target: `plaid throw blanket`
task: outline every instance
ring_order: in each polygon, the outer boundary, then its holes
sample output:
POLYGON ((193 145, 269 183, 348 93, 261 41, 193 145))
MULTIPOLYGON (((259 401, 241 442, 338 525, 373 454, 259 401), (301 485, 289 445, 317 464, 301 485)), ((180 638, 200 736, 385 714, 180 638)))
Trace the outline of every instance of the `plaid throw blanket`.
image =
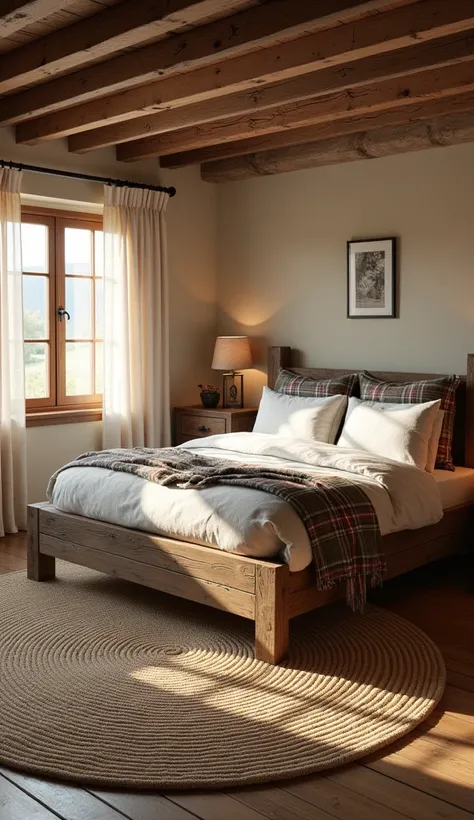
POLYGON ((248 465, 198 455, 184 449, 166 448, 158 449, 134 448, 85 453, 56 473, 51 480, 48 490, 49 498, 58 473, 70 467, 99 467, 132 474, 164 486, 175 486, 182 489, 198 489, 217 484, 234 485, 264 491, 277 496, 292 506, 305 525, 311 545, 318 589, 327 590, 336 583, 345 580, 348 604, 355 610, 362 611, 366 600, 367 580, 372 586, 380 583, 385 569, 379 526, 373 505, 366 494, 356 483, 342 477, 326 476, 322 479, 302 472, 266 465, 248 465))

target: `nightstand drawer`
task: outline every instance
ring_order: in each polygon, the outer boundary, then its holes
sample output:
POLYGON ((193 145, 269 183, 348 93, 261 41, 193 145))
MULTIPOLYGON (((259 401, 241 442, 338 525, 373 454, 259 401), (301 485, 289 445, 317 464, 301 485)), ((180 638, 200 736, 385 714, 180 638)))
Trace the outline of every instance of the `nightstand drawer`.
POLYGON ((181 419, 180 432, 183 436, 202 437, 218 434, 222 434, 226 432, 226 423, 225 419, 210 417, 203 415, 197 416, 182 414, 181 419))
POLYGON ((175 408, 175 430, 174 441, 176 445, 182 444, 192 439, 218 434, 251 431, 254 424, 257 412, 256 408, 223 408, 209 409, 198 405, 175 408))

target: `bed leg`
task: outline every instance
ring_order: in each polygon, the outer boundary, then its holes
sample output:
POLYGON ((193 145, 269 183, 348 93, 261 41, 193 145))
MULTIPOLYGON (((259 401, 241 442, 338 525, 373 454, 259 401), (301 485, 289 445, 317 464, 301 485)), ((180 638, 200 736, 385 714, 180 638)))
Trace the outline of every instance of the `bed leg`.
POLYGON ((260 565, 256 569, 255 612, 255 654, 257 659, 272 664, 278 664, 288 654, 289 636, 288 591, 289 573, 288 566, 260 565))
POLYGON ((40 553, 39 544, 39 508, 34 506, 29 506, 27 511, 28 515, 27 522, 27 577, 32 580, 41 581, 51 580, 55 578, 55 560, 54 556, 45 555, 40 553))

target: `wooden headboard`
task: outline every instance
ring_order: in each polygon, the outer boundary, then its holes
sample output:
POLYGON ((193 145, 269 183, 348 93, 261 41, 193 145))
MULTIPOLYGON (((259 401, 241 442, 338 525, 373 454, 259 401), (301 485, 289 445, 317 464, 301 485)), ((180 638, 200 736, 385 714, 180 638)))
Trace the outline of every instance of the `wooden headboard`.
MULTIPOLYGON (((456 408, 453 445, 453 454, 455 465, 474 467, 474 354, 467 354, 467 361, 466 374, 461 375, 456 397, 456 408)), ((288 347, 275 347, 269 347, 268 368, 268 386, 273 389, 280 368, 288 369, 296 374, 318 379, 329 379, 343 374, 356 372, 362 368, 333 369, 329 368, 300 368, 292 365, 292 349, 288 347)), ((410 372, 385 372, 369 370, 374 376, 387 381, 406 381, 437 378, 447 374, 433 374, 410 372)))

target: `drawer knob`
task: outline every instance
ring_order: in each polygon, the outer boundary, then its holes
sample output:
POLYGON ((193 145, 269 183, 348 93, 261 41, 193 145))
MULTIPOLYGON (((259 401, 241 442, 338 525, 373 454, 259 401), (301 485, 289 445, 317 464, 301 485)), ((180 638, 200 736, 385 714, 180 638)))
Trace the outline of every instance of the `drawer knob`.
POLYGON ((198 431, 201 432, 211 432, 211 428, 201 424, 201 425, 198 426, 198 431))

